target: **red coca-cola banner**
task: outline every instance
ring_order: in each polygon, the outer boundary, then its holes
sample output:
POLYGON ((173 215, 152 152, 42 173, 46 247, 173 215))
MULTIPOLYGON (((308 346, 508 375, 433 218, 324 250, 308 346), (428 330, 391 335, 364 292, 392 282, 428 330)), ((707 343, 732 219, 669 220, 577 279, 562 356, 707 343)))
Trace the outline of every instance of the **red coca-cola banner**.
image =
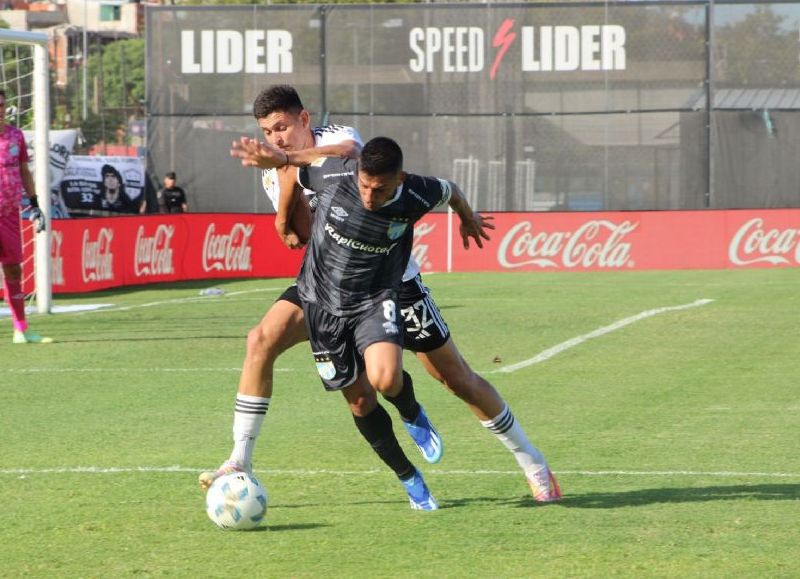
POLYGON ((90 219, 54 220, 52 226, 52 276, 54 293, 82 292, 120 286, 179 280, 249 277, 292 277, 298 272, 303 252, 286 249, 275 234, 274 215, 231 214, 181 214, 90 219))
MULTIPOLYGON (((800 209, 773 210, 730 210, 576 213, 493 213, 495 228, 483 249, 464 249, 458 231, 458 217, 447 214, 429 214, 415 229, 414 254, 424 271, 566 271, 654 269, 704 269, 800 266, 800 209)), ((233 214, 183 214, 54 221, 51 250, 54 293, 90 291, 112 287, 166 281, 244 277, 291 277, 297 275, 303 252, 286 249, 275 234, 273 215, 233 214)))
POLYGON ((649 269, 709 269, 755 267, 787 267, 800 265, 800 209, 732 210, 580 213, 493 213, 495 228, 483 249, 464 249, 458 231, 458 218, 445 214, 430 214, 416 227, 414 252, 422 266, 422 271, 496 271, 567 270, 572 271, 649 269))

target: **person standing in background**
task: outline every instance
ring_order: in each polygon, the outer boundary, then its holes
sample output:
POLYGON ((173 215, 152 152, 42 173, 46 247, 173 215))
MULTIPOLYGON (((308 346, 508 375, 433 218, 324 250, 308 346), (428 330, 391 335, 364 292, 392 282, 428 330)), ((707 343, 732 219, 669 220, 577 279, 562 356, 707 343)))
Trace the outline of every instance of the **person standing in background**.
POLYGON ((188 212, 187 198, 184 190, 176 185, 176 173, 173 171, 166 173, 164 179, 164 187, 158 192, 157 196, 160 213, 184 213, 188 212))

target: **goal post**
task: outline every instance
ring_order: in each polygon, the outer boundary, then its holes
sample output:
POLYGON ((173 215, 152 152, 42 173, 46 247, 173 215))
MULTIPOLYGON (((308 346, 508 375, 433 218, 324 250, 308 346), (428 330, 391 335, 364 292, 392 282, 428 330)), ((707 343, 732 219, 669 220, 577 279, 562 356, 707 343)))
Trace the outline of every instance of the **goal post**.
POLYGON ((35 235, 34 250, 34 279, 37 310, 41 313, 50 313, 52 304, 51 261, 51 214, 49 167, 49 89, 48 36, 43 33, 4 29, 0 29, 0 45, 13 44, 27 46, 32 50, 32 70, 30 88, 32 97, 34 144, 33 148, 34 168, 33 172, 34 182, 40 209, 44 215, 48 226, 44 231, 35 235))

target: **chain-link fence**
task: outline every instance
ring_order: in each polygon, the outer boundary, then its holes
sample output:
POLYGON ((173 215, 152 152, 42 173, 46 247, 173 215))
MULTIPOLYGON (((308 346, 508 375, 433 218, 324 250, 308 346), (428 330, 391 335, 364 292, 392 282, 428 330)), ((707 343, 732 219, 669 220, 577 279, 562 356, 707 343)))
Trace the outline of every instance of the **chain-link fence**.
POLYGON ((328 6, 161 7, 148 10, 148 164, 156 176, 175 169, 193 196, 193 208, 210 211, 270 211, 254 170, 244 170, 228 156, 229 142, 243 134, 258 134, 250 111, 257 92, 274 83, 295 85, 317 124, 332 122, 356 126, 364 137, 391 135, 403 146, 408 171, 453 179, 465 189, 474 206, 482 210, 579 210, 678 209, 799 206, 800 136, 797 111, 800 106, 800 2, 688 1, 671 2, 328 6))

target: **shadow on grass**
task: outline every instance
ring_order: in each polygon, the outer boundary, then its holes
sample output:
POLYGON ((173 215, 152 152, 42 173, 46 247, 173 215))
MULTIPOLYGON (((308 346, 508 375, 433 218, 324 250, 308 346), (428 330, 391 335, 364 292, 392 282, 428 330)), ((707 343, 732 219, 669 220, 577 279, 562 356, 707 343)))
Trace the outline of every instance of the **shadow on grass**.
POLYGON ((591 493, 574 496, 565 495, 560 505, 571 508, 587 508, 606 509, 630 506, 639 506, 663 503, 684 503, 718 501, 751 500, 761 501, 794 500, 800 499, 800 484, 766 484, 740 485, 684 488, 668 488, 646 489, 613 493, 591 493))
POLYGON ((315 529, 332 526, 327 524, 311 523, 304 523, 302 524, 295 524, 273 525, 261 526, 247 532, 266 532, 264 531, 276 532, 295 531, 315 529))
MULTIPOLYGON (((530 495, 509 497, 498 497, 440 498, 440 510, 469 506, 486 505, 525 508, 537 508, 558 507, 596 509, 608 509, 664 503, 684 503, 718 501, 751 500, 780 500, 793 501, 800 500, 800 484, 760 484, 750 485, 717 486, 696 488, 669 488, 645 489, 612 493, 590 493, 579 495, 566 494, 559 503, 547 504, 536 503, 530 495)), ((338 505, 375 505, 408 504, 404 501, 392 500, 377 500, 367 501, 360 500, 351 502, 345 501, 338 505)), ((283 504, 273 508, 302 508, 324 506, 320 504, 283 504)))
POLYGON ((246 333, 243 333, 231 335, 226 335, 218 334, 211 336, 194 335, 190 336, 183 335, 179 336, 167 336, 169 335, 157 336, 130 337, 118 338, 110 337, 91 339, 67 337, 58 339, 55 343, 60 344, 99 343, 151 342, 166 341, 173 342, 207 340, 234 339, 246 340, 246 333))

